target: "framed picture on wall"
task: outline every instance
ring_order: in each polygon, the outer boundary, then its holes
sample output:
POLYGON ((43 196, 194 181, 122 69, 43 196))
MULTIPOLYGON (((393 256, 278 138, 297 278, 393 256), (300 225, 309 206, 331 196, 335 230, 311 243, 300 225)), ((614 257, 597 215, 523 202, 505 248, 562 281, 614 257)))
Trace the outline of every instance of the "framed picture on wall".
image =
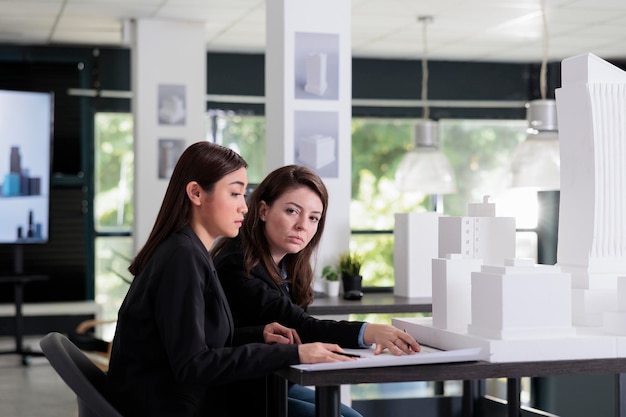
POLYGON ((294 55, 295 65, 295 99, 326 100, 337 100, 339 93, 339 34, 295 32, 295 51, 294 55))
POLYGON ((185 139, 158 139, 158 179, 169 179, 180 156, 185 148, 185 139))
POLYGON ((296 111, 294 115, 294 150, 295 152, 294 159, 296 163, 306 165, 315 170, 321 177, 332 178, 337 178, 339 170, 338 167, 338 152, 339 116, 337 112, 315 111, 296 111))
POLYGON ((186 121, 186 92, 185 85, 174 85, 160 84, 158 87, 158 120, 160 125, 185 125, 186 121))

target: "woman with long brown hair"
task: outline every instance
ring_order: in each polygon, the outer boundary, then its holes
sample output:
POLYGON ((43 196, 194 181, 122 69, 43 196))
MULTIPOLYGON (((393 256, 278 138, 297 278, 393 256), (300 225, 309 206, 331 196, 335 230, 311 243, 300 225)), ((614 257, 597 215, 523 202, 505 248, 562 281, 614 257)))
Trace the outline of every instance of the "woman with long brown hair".
MULTIPOLYGON (((375 354, 387 349, 394 354, 412 354, 420 350, 419 344, 409 335, 392 326, 352 321, 319 320, 306 313, 305 309, 313 300, 312 282, 313 278, 312 259, 318 248, 324 228, 328 204, 328 192, 321 178, 311 169, 298 165, 289 165, 274 170, 261 182, 248 199, 249 211, 245 217, 239 238, 223 239, 217 242, 211 253, 234 317, 236 326, 250 326, 278 322, 295 330, 302 342, 324 341, 351 348, 363 348, 376 343, 375 354)), ((302 417, 315 415, 313 390, 295 385, 289 387, 288 410, 290 416, 302 417)), ((361 415, 343 404, 341 412, 344 417, 361 415)))

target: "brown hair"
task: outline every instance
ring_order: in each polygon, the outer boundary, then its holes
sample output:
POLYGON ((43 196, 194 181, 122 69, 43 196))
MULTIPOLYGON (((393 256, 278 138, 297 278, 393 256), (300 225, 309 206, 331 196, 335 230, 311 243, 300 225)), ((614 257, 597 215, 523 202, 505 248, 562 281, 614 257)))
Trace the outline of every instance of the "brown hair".
POLYGON ((181 229, 189 223, 191 214, 190 202, 186 194, 186 186, 190 181, 195 181, 208 193, 212 192, 216 183, 225 176, 242 168, 247 168, 247 163, 240 155, 228 148, 208 142, 197 142, 187 147, 178 160, 171 177, 159 212, 152 230, 146 242, 129 267, 129 271, 136 276, 142 271, 156 249, 167 237, 181 229))
MULTIPOLYGON (((268 250, 269 246, 265 232, 265 222, 260 220, 259 210, 261 200, 270 206, 285 193, 305 186, 318 195, 323 204, 323 208, 316 232, 307 246, 298 253, 288 254, 284 257, 283 261, 287 274, 292 300, 303 308, 313 301, 313 291, 312 287, 313 273, 311 265, 311 258, 316 251, 323 233, 328 205, 328 192, 321 178, 312 170, 304 166, 296 165, 289 165, 277 169, 270 173, 257 187, 252 193, 247 201, 248 211, 244 219, 240 234, 244 256, 244 267, 248 275, 253 267, 259 263, 266 269, 274 281, 278 283, 284 282, 281 276, 279 268, 274 262, 268 250)), ((216 253, 225 243, 227 239, 223 239, 212 252, 216 253)))

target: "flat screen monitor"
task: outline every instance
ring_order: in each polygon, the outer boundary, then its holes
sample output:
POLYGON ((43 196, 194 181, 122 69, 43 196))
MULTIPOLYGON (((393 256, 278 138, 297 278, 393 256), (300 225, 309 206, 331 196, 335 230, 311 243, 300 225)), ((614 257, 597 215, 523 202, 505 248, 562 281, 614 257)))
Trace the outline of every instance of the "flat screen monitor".
POLYGON ((49 207, 52 139, 53 135, 53 93, 0 90, 0 244, 34 244, 47 242, 49 237, 49 207))

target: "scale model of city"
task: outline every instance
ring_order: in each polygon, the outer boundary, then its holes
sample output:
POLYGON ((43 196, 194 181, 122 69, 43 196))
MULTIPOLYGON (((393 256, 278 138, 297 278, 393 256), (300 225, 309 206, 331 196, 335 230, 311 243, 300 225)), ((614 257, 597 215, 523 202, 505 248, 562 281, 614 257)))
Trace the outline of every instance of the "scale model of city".
POLYGON ((591 53, 565 59, 562 63, 562 87, 556 90, 561 160, 561 180, 557 259, 556 265, 535 265, 534 260, 515 258, 515 222, 513 218, 496 217, 494 204, 487 201, 468 205, 468 217, 447 217, 432 213, 408 213, 396 215, 395 248, 396 295, 415 297, 432 295, 432 318, 394 318, 392 324, 407 331, 423 344, 446 350, 482 347, 482 359, 492 362, 626 357, 626 204, 626 125, 623 120, 626 109, 626 73, 591 53), (433 280, 418 280, 426 275, 433 280))

